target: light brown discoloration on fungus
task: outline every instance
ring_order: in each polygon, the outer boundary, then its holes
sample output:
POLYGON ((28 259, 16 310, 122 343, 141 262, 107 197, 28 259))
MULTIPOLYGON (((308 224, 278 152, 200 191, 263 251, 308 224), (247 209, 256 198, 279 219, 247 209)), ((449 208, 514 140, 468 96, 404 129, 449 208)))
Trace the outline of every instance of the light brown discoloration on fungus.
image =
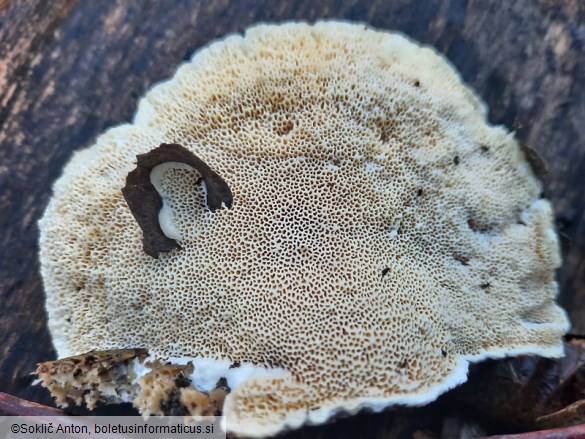
POLYGON ((221 415, 225 398, 228 393, 225 388, 218 388, 213 390, 208 394, 198 391, 192 387, 181 389, 180 400, 181 404, 188 410, 188 414, 192 416, 216 416, 221 415))
POLYGON ((133 123, 105 133, 93 148, 76 154, 55 186, 55 194, 41 223, 41 258, 52 334, 60 356, 98 348, 146 346, 155 357, 208 357, 285 369, 245 380, 227 396, 224 408, 230 432, 261 437, 308 422, 321 423, 338 411, 426 403, 466 379, 467 362, 518 354, 562 355, 560 338, 567 328, 566 314, 553 302, 558 292, 553 273, 561 261, 549 201, 539 199, 541 187, 512 135, 487 123, 485 107, 441 56, 398 35, 340 22, 254 27, 244 37, 232 36, 199 52, 168 81, 152 89, 141 102, 133 123), (161 143, 181 143, 227 180, 236 201, 232 209, 208 212, 197 172, 179 167, 163 169, 158 176, 158 191, 168 205, 168 229, 183 249, 152 259, 142 252, 141 233, 120 192, 136 156, 161 143))
POLYGON ((51 393, 59 407, 66 407, 71 403, 78 405, 84 404, 90 409, 95 408, 98 402, 106 403, 110 402, 117 403, 122 401, 121 395, 131 393, 131 383, 133 376, 128 371, 129 364, 135 360, 142 362, 147 355, 145 349, 125 349, 113 351, 92 351, 81 355, 65 358, 55 361, 40 363, 34 373, 42 383, 51 393))
MULTIPOLYGON (((139 378, 137 382, 139 389, 133 401, 134 406, 145 416, 156 415, 182 416, 188 414, 188 409, 180 402, 182 391, 186 388, 190 386, 187 376, 194 371, 192 364, 186 365, 158 364, 151 367, 151 371, 139 378)), ((202 397, 206 397, 202 393, 202 397)))
POLYGON ((122 350, 94 351, 81 355, 40 363, 33 374, 39 377, 37 381, 50 391, 58 407, 68 407, 71 403, 75 405, 85 405, 92 410, 99 403, 114 403, 131 402, 143 416, 159 415, 164 416, 215 416, 220 414, 226 396, 229 392, 228 388, 220 384, 208 392, 202 392, 194 388, 188 377, 194 370, 193 364, 178 365, 159 361, 146 361, 147 351, 143 349, 124 349, 122 350))

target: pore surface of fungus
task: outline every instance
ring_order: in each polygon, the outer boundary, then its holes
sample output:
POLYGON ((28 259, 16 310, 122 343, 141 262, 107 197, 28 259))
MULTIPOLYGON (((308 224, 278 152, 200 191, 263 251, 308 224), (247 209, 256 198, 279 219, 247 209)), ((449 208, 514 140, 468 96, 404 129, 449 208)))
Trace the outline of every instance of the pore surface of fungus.
POLYGON ((141 101, 133 123, 108 130, 92 148, 76 153, 55 186, 53 197, 41 222, 41 260, 52 336, 60 357, 97 349, 146 348, 157 358, 190 357, 251 364, 276 370, 251 376, 232 389, 224 404, 228 430, 238 434, 263 436, 308 422, 321 423, 338 411, 354 412, 366 406, 376 410, 398 404, 423 404, 465 380, 469 361, 519 354, 562 355, 561 336, 568 327, 566 315, 554 302, 558 290, 553 275, 560 262, 550 203, 538 196, 542 190, 513 135, 486 122, 486 108, 442 56, 399 35, 343 22, 253 27, 243 36, 231 36, 200 51, 168 81, 154 87, 141 101), (165 143, 183 145, 226 181, 233 195, 233 208, 210 211, 205 202, 206 189, 197 170, 175 162, 152 170, 150 178, 162 201, 161 230, 181 246, 154 259, 143 251, 143 234, 121 192, 128 174, 136 167, 136 158, 165 143))

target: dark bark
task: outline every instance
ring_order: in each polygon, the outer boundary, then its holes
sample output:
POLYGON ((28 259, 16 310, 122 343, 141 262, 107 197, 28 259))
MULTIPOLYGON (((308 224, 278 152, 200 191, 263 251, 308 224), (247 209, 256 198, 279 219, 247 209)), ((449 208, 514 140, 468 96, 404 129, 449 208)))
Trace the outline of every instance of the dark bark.
MULTIPOLYGON (((376 27, 399 30, 424 43, 432 44, 445 54, 490 106, 490 121, 512 128, 517 120, 517 137, 545 159, 551 171, 544 179, 545 193, 554 203, 560 231, 571 241, 558 277, 561 287, 560 301, 570 313, 575 334, 585 335, 585 125, 585 4, 579 0, 518 0, 513 2, 490 0, 375 0, 368 2, 356 0, 308 0, 286 1, 219 0, 211 2, 165 1, 54 1, 0 0, 0 390, 38 402, 50 402, 45 390, 31 386, 30 374, 36 363, 54 358, 46 323, 37 252, 37 222, 49 200, 51 186, 74 150, 90 145, 105 128, 131 120, 138 98, 153 84, 172 75, 177 65, 202 45, 227 33, 240 32, 257 21, 308 20, 339 18, 366 22, 376 27)), ((390 431, 389 422, 383 415, 361 415, 361 427, 350 420, 336 424, 338 429, 352 428, 358 432, 390 431)))

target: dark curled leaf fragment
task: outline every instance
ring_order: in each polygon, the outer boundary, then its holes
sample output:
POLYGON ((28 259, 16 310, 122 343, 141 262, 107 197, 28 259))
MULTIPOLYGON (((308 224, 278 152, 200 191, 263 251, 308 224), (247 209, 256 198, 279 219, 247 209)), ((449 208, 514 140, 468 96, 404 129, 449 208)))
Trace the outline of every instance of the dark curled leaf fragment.
POLYGON ((163 144, 145 154, 137 155, 137 167, 129 173, 126 179, 126 186, 121 190, 132 213, 143 233, 143 247, 145 252, 153 258, 158 258, 159 252, 168 252, 174 249, 180 249, 179 245, 175 240, 165 236, 159 224, 158 215, 163 203, 160 195, 150 181, 150 175, 153 168, 158 165, 168 162, 180 162, 191 166, 200 173, 207 190, 206 203, 212 213, 224 205, 229 208, 232 206, 233 197, 230 189, 226 182, 203 161, 185 148, 178 144, 163 144))

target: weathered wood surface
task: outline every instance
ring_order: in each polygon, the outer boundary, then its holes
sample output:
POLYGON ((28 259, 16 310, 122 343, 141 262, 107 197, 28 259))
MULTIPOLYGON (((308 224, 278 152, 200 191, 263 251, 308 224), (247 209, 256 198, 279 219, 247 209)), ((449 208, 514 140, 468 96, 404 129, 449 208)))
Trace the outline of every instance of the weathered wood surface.
MULTIPOLYGON (((424 43, 434 45, 456 65, 465 80, 474 86, 490 107, 490 121, 511 127, 518 121, 517 137, 545 157, 552 172, 544 180, 546 194, 556 206, 559 229, 572 240, 559 275, 562 302, 573 320, 573 333, 585 334, 585 5, 581 0, 518 0, 513 2, 490 0, 377 0, 366 2, 355 0, 307 0, 287 1, 219 0, 211 2, 165 1, 74 1, 0 0, 0 390, 39 402, 50 402, 45 390, 30 386, 30 374, 37 362, 55 358, 46 326, 37 254, 37 221, 49 199, 51 185, 74 150, 88 146, 105 128, 131 120, 138 98, 154 83, 170 76, 180 62, 206 43, 227 33, 240 32, 257 21, 308 20, 339 18, 366 22, 379 28, 399 30, 424 43)), ((385 415, 362 415, 361 432, 389 431, 385 415)), ((338 432, 357 427, 349 420, 339 423, 338 432)), ((310 430, 312 435, 324 430, 310 430)))

